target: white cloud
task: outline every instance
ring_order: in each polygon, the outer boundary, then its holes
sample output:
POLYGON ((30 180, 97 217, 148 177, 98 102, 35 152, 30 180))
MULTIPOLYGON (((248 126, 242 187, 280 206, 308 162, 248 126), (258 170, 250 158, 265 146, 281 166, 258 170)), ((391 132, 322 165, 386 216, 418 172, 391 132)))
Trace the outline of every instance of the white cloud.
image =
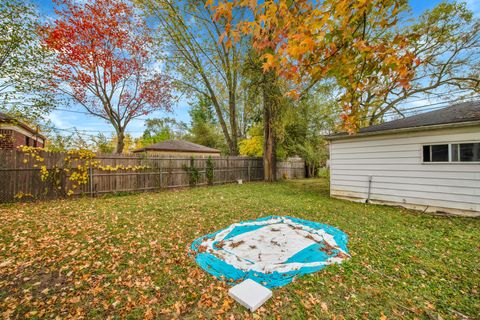
POLYGON ((65 113, 61 113, 58 111, 54 111, 44 117, 52 123, 55 128, 61 128, 61 129, 70 127, 72 126, 70 120, 75 120, 77 116, 73 116, 65 115, 65 113))

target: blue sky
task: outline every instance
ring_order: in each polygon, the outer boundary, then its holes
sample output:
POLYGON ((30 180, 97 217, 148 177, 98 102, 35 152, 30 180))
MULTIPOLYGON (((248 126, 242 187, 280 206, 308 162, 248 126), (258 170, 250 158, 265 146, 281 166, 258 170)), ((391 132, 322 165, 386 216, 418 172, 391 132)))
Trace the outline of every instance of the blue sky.
MULTIPOLYGON (((86 134, 96 135, 99 131, 109 136, 114 131, 110 124, 100 119, 81 113, 76 112, 83 111, 81 107, 73 106, 67 109, 75 112, 62 111, 56 110, 48 116, 54 126, 61 129, 70 129, 74 127, 86 134)), ((172 113, 164 113, 160 112, 148 115, 149 118, 166 116, 175 118, 180 121, 189 122, 190 118, 188 113, 189 107, 189 102, 185 99, 180 99, 175 105, 172 113)), ((409 0, 413 15, 417 15, 441 2, 441 0, 409 0)), ((30 0, 38 6, 40 14, 46 18, 54 18, 53 4, 51 0, 30 0)), ((141 135, 144 129, 144 120, 137 120, 130 123, 127 130, 132 136, 137 137, 141 135)), ((467 0, 468 7, 474 11, 476 15, 480 14, 480 0, 467 0)))

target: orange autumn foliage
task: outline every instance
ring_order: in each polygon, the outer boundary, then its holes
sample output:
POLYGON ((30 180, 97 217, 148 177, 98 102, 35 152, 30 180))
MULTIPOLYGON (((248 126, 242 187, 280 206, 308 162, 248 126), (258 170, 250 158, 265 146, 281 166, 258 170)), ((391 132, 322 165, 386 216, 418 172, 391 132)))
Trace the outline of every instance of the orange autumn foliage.
POLYGON ((376 84, 386 78, 393 79, 398 88, 408 88, 413 75, 412 65, 419 62, 414 54, 408 50, 409 39, 415 35, 405 35, 395 34, 393 27, 397 24, 398 16, 406 4, 406 0, 326 0, 322 1, 300 0, 268 0, 264 1, 248 0, 235 0, 231 1, 220 1, 215 5, 208 3, 216 12, 214 19, 225 19, 231 23, 234 8, 250 11, 243 20, 237 23, 222 35, 220 41, 235 41, 239 33, 253 37, 253 47, 262 55, 264 71, 275 70, 277 74, 291 84, 291 96, 298 97, 320 81, 333 78, 342 90, 340 100, 344 110, 342 117, 345 128, 350 132, 356 131, 363 112, 359 97, 366 92, 381 95, 376 84))

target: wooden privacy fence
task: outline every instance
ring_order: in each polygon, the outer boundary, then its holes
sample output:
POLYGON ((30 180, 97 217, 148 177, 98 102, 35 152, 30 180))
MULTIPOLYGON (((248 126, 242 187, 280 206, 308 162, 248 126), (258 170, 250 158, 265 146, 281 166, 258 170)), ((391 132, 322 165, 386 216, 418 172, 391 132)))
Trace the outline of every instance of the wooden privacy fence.
POLYGON ((277 162, 276 175, 277 179, 281 180, 282 179, 292 179, 305 178, 306 174, 305 161, 300 158, 289 158, 288 160, 282 161, 277 162))
MULTIPOLYGON (((51 199, 64 197, 68 194, 77 195, 88 195, 92 196, 109 193, 145 191, 201 185, 231 183, 241 179, 245 182, 263 180, 263 163, 261 158, 236 157, 211 157, 213 173, 209 182, 207 171, 208 158, 171 157, 148 155, 131 155, 97 154, 95 159, 99 165, 78 170, 82 160, 75 160, 68 165, 70 169, 65 170, 66 166, 67 154, 61 153, 39 152, 40 162, 18 150, 0 150, 0 202, 10 202, 22 199, 51 199), (73 174, 86 174, 86 180, 81 184, 71 178, 73 174), (48 172, 47 177, 42 176, 42 172, 48 172)), ((277 162, 277 178, 284 179, 305 178, 305 164, 303 160, 296 158, 277 162)))

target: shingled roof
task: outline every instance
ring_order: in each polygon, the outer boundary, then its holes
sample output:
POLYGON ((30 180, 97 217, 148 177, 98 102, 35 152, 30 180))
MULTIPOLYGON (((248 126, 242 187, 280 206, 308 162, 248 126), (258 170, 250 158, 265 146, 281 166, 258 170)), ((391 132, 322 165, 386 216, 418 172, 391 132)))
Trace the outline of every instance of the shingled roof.
POLYGON ((182 140, 168 140, 160 142, 135 150, 133 152, 158 151, 186 152, 193 153, 220 153, 220 151, 216 149, 197 144, 190 142, 182 140))
MULTIPOLYGON (((413 131, 428 128, 434 126, 447 125, 452 124, 473 123, 478 122, 480 126, 480 100, 478 101, 466 102, 457 104, 444 108, 388 122, 360 129, 357 134, 349 137, 389 133, 396 131, 413 131)), ((346 133, 342 133, 329 136, 328 138, 332 139, 344 137, 348 137, 346 133)))

